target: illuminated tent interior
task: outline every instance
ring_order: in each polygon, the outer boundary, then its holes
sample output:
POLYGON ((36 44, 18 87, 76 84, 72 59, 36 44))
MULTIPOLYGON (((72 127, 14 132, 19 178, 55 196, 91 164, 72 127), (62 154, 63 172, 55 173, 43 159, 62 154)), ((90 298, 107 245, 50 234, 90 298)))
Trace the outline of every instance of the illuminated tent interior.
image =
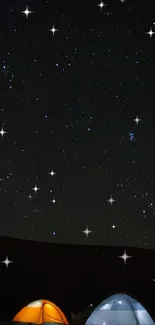
POLYGON ((130 296, 129 296, 125 294, 114 294, 103 301, 91 314, 87 320, 85 325, 151 325, 155 324, 153 320, 149 314, 143 306, 136 300, 130 296))
POLYGON ((68 322, 64 314, 56 305, 49 301, 45 300, 38 300, 31 303, 19 311, 13 319, 13 322, 21 325, 26 324, 48 324, 46 325, 53 324, 57 325, 61 324, 64 325, 68 325, 68 322))

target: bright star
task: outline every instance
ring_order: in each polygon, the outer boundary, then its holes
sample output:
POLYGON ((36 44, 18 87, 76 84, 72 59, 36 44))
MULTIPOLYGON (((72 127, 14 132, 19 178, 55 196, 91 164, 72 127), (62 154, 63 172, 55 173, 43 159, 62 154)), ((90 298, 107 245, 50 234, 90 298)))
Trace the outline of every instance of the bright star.
POLYGON ((138 123, 142 120, 138 118, 138 116, 133 120, 136 122, 137 126, 138 124, 138 123))
POLYGON ((36 192, 40 189, 35 185, 36 186, 32 189, 36 192))
POLYGON ((13 263, 13 261, 10 261, 8 258, 8 256, 5 257, 7 258, 3 261, 1 261, 2 264, 3 262, 6 266, 8 269, 8 265, 11 263, 13 263))
POLYGON ((55 205, 56 201, 54 198, 52 201, 55 205))
POLYGON ((117 227, 114 225, 112 225, 112 228, 115 229, 117 227))
POLYGON ((59 30, 57 29, 55 29, 53 25, 53 28, 48 31, 52 31, 53 35, 54 35, 55 32, 59 30))
POLYGON ((25 14, 28 19, 28 15, 31 13, 33 13, 31 10, 30 12, 27 6, 26 9, 23 11, 21 12, 25 14))
POLYGON ((49 174, 53 177, 55 174, 56 173, 52 170, 49 174))
POLYGON ((8 132, 6 132, 2 129, 4 128, 2 128, 0 132, 1 136, 3 137, 4 134, 8 132))
POLYGON ((97 6, 100 6, 101 9, 105 6, 107 5, 105 4, 101 1, 101 3, 97 6))
POLYGON ((118 257, 123 259, 124 260, 124 264, 125 266, 126 262, 127 259, 132 257, 133 256, 129 256, 127 255, 125 250, 124 249, 124 254, 122 256, 118 256, 118 257))
POLYGON ((153 34, 155 34, 155 32, 151 31, 153 30, 151 28, 149 32, 146 33, 149 34, 152 39, 153 34))
POLYGON ((116 199, 115 201, 112 197, 108 200, 107 201, 112 205, 113 202, 116 201, 116 199))
POLYGON ((88 225, 85 230, 81 232, 85 233, 86 237, 88 237, 89 233, 91 233, 93 232, 89 230, 88 227, 88 225))

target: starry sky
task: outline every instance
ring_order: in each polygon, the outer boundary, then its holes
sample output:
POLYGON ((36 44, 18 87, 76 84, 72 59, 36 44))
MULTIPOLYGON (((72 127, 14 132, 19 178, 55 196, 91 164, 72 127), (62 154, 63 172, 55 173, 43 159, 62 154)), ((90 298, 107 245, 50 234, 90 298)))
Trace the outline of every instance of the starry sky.
POLYGON ((0 200, 1 204, 0 235, 49 242, 94 245, 124 245, 149 248, 155 248, 154 228, 155 224, 155 153, 154 105, 155 37, 155 1, 107 0, 101 2, 94 0, 58 0, 10 1, 3 0, 1 5, 0 20, 0 61, 1 65, 0 80, 0 200))

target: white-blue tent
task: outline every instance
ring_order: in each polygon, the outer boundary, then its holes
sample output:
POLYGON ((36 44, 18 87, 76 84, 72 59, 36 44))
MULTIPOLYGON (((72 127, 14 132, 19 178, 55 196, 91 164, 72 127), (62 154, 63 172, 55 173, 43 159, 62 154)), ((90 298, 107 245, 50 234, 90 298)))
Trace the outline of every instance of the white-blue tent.
POLYGON ((144 307, 136 300, 130 296, 129 296, 125 294, 114 294, 103 301, 92 313, 88 319, 85 325, 155 325, 154 321, 144 307))

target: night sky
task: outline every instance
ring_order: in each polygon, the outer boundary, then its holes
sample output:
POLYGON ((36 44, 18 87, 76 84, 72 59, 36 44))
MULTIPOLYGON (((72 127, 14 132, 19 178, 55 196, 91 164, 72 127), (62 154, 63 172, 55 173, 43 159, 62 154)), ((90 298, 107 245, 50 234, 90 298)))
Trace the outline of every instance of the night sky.
POLYGON ((3 0, 1 4, 0 19, 0 62, 1 66, 0 83, 0 235, 35 240, 59 243, 132 246, 150 248, 155 248, 154 228, 155 224, 155 114, 154 109, 155 93, 154 83, 155 63, 155 0, 135 0, 107 0, 103 3, 98 1, 53 0, 49 1, 41 0, 28 1, 20 0, 9 1, 3 0))

